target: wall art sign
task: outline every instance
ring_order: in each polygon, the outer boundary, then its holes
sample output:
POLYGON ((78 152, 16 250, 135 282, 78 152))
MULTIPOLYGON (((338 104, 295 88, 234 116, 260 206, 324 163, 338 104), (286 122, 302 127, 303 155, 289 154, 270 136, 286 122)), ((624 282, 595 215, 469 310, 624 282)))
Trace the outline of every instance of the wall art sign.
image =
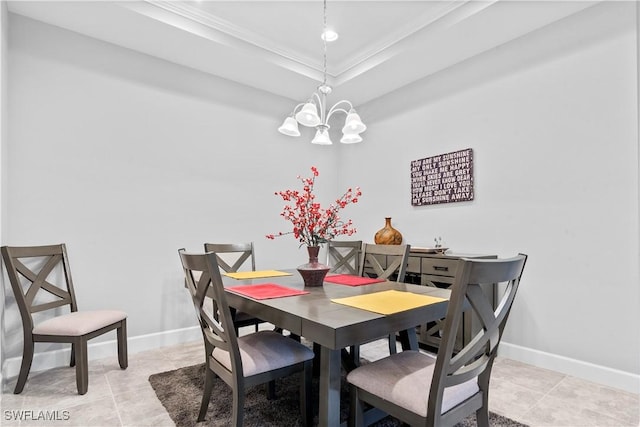
POLYGON ((411 191, 412 205, 417 206, 474 200, 473 173, 473 153, 471 148, 453 152, 417 160, 411 162, 411 191))

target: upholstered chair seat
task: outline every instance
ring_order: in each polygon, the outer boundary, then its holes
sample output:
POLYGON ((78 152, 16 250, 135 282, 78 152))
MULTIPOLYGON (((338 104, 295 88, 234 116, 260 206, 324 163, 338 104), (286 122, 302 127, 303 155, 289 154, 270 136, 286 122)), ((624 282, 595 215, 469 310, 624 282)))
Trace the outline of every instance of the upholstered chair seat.
POLYGON ((34 328, 32 334, 67 336, 81 336, 123 320, 127 318, 127 313, 117 310, 94 310, 90 311, 74 312, 49 319, 38 324, 34 328))
MULTIPOLYGON (((363 366, 348 375, 348 381, 352 384, 363 390, 376 394, 381 398, 423 417, 427 417, 428 395, 424 392, 431 387, 432 380, 434 373, 436 357, 416 351, 404 351, 363 366)), ((442 413, 446 412, 478 392, 477 377, 466 382, 446 388, 443 395, 442 413)))
MULTIPOLYGON (((260 332, 244 336, 238 338, 238 342, 243 370, 243 375, 246 377, 282 368, 287 366, 305 362, 313 359, 314 353, 309 348, 302 346, 297 342, 278 333, 271 331, 260 331, 260 332)), ((212 353, 213 358, 215 359, 230 371, 232 370, 230 356, 228 352, 216 347, 212 353)))

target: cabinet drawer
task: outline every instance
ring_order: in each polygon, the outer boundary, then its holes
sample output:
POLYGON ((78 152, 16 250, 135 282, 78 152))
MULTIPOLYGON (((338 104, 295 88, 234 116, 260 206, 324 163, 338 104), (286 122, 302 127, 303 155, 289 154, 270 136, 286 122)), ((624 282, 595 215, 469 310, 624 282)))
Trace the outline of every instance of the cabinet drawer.
POLYGON ((408 257, 407 269, 407 273, 413 273, 420 274, 421 272, 421 258, 417 257, 408 257))
POLYGON ((422 258, 422 274, 426 274, 433 275, 453 277, 455 276, 458 264, 458 260, 450 259, 428 258, 422 258))

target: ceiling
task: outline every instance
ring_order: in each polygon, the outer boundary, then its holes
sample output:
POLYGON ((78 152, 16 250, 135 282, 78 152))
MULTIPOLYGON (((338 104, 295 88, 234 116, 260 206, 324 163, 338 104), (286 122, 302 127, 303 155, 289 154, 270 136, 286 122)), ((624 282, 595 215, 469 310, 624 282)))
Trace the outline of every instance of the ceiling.
MULTIPOLYGON (((323 2, 318 0, 272 1, 189 1, 8 1, 9 11, 247 85, 300 101, 307 98, 323 78, 323 43, 320 36, 323 26, 323 2)), ((334 88, 333 96, 362 104, 419 79, 444 70, 456 64, 591 6, 600 1, 441 0, 385 1, 330 1, 327 5, 327 25, 339 33, 339 39, 327 45, 327 80, 334 88)))

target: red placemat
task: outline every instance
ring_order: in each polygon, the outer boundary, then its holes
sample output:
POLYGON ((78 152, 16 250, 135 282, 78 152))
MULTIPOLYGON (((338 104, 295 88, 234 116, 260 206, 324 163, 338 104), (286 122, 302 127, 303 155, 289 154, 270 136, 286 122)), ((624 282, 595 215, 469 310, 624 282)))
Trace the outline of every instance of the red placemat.
POLYGON ((375 283, 384 282, 384 279, 372 278, 351 275, 345 274, 335 275, 325 277, 325 281, 327 282, 345 285, 352 286, 358 286, 367 285, 375 283))
POLYGON ((226 290, 251 297, 251 298, 259 300, 300 295, 308 294, 309 292, 283 286, 271 283, 263 283, 265 284, 245 285, 227 287, 226 290))

